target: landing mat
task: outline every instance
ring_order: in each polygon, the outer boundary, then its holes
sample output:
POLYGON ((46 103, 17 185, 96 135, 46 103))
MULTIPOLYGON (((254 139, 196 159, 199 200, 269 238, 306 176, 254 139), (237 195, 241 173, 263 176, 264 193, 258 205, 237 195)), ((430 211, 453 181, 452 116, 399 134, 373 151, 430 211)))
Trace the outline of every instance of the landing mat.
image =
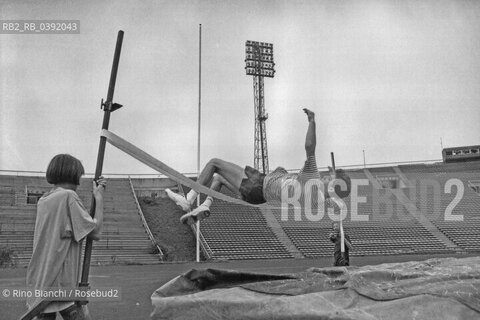
POLYGON ((273 274, 246 273, 233 270, 203 269, 193 269, 173 279, 155 291, 151 298, 154 309, 151 315, 151 319, 342 319, 480 319, 480 257, 461 258, 447 258, 359 267, 347 267, 311 268, 303 272, 279 275, 273 274))

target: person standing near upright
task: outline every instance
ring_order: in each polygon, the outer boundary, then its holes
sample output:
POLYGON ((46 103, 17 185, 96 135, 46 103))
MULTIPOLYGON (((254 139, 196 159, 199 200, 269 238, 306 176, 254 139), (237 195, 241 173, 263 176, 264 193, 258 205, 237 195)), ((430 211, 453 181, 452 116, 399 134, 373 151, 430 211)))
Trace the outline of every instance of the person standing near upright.
POLYGON ((344 235, 345 251, 342 257, 341 246, 341 242, 340 227, 338 222, 333 222, 332 226, 333 232, 329 234, 329 239, 335 244, 334 253, 334 266, 349 266, 349 251, 353 249, 350 238, 345 232, 344 235))

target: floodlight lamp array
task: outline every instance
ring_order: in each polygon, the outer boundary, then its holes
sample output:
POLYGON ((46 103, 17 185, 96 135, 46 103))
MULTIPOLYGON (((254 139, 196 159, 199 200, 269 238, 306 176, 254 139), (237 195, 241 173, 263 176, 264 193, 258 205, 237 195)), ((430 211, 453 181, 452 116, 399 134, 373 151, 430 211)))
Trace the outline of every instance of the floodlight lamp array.
POLYGON ((273 44, 261 42, 252 41, 248 40, 246 43, 246 60, 245 58, 246 65, 245 69, 247 75, 259 76, 268 77, 274 77, 275 72, 274 67, 275 65, 273 57, 273 44))

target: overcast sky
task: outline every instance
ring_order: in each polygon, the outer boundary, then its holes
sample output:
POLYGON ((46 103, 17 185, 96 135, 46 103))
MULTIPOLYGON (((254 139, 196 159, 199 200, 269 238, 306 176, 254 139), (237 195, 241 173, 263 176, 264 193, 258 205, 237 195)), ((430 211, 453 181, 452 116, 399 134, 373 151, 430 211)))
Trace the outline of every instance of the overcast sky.
MULTIPOLYGON (((337 166, 363 163, 362 150, 366 152, 367 163, 441 159, 441 137, 445 147, 480 144, 480 1, 470 1, 169 1, 0 1, 0 19, 80 19, 80 34, 64 35, 0 35, 0 169, 45 171, 49 160, 57 153, 69 153, 80 159, 88 172, 94 172, 103 113, 99 107, 106 95, 118 29, 125 32, 114 101, 125 106, 111 115, 110 130, 181 172, 196 172, 199 24, 202 24, 202 110, 201 159, 202 165, 212 157, 222 158, 242 165, 253 165, 254 120, 253 79, 245 74, 245 40, 273 42, 276 67, 275 79, 265 78, 265 102, 268 115, 267 132, 270 167, 301 168, 305 155, 303 148, 307 121, 300 108, 308 107, 317 113, 317 162, 320 167, 330 163, 329 153, 334 150, 337 166)), ((155 171, 108 145, 103 171, 109 173, 153 173, 155 171)))

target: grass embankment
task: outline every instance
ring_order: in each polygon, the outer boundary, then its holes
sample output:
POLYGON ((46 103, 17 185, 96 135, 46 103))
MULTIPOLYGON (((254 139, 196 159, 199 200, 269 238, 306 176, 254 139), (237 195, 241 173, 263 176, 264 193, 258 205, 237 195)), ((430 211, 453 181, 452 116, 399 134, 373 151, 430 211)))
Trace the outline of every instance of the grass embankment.
POLYGON ((147 222, 155 239, 165 255, 165 261, 195 261, 196 257, 196 243, 194 235, 190 227, 181 223, 179 219, 184 212, 168 199, 158 197, 153 199, 149 197, 139 198, 139 202, 147 222))

